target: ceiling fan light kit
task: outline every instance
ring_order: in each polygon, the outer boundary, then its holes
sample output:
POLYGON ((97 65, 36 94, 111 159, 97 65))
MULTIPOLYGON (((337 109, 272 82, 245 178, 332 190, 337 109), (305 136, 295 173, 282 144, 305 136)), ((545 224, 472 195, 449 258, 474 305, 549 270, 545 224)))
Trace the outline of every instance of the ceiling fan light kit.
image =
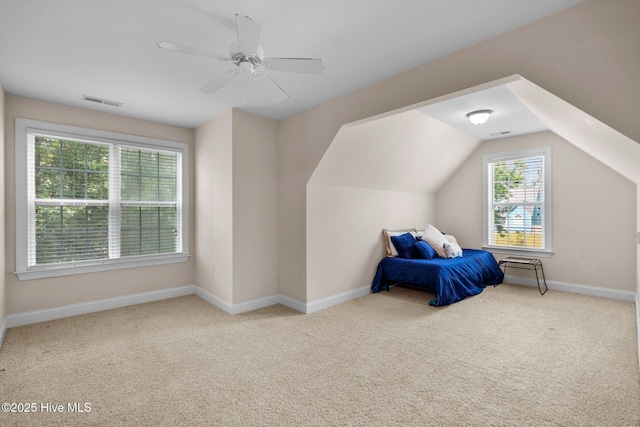
POLYGON ((199 89, 202 93, 215 93, 239 76, 242 84, 242 100, 243 106, 245 101, 245 92, 260 90, 268 96, 273 102, 282 102, 290 97, 279 84, 259 68, 276 71, 321 75, 325 68, 321 59, 311 58, 264 58, 264 51, 259 45, 262 26, 254 21, 250 17, 237 14, 235 14, 237 39, 231 43, 229 56, 220 55, 212 52, 168 42, 157 42, 158 47, 168 50, 213 58, 233 63, 237 68, 228 71, 210 81, 199 89), (251 89, 256 85, 256 89, 251 89))

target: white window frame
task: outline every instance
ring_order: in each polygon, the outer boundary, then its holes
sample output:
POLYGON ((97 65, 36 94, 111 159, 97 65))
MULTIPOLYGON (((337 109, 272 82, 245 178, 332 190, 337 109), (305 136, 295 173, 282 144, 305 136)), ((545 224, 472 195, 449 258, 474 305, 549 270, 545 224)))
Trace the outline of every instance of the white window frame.
POLYGON ((490 153, 483 156, 483 248, 490 251, 523 256, 549 257, 553 254, 552 245, 552 174, 551 147, 541 147, 539 148, 529 149, 497 153, 490 153), (544 223, 543 234, 544 247, 540 249, 532 248, 522 248, 511 246, 493 245, 489 243, 489 237, 492 211, 492 207, 489 198, 489 186, 490 182, 489 169, 489 164, 501 161, 507 161, 527 158, 528 157, 542 156, 544 164, 544 186, 543 219, 544 223))
MULTIPOLYGON (((87 273, 184 262, 189 259, 189 145, 185 143, 131 135, 26 119, 17 118, 15 124, 15 168, 16 190, 16 274, 20 280, 27 280, 87 273), (178 225, 180 229, 176 253, 93 260, 28 267, 28 254, 30 243, 28 206, 29 202, 28 195, 28 153, 29 149, 28 138, 31 133, 39 133, 110 144, 118 144, 145 149, 172 151, 181 153, 181 173, 178 177, 178 184, 181 188, 182 196, 178 202, 178 225)), ((109 171, 112 176, 115 171, 109 171)))

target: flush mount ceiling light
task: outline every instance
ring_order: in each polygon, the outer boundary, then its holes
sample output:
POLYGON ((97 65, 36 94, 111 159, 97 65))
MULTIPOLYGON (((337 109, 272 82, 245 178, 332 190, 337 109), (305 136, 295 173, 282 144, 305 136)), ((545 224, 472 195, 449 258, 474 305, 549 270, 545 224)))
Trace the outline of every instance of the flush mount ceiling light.
POLYGON ((487 121, 489 117, 493 112, 492 110, 476 110, 478 111, 474 111, 467 114, 466 115, 472 123, 478 125, 483 124, 487 121))

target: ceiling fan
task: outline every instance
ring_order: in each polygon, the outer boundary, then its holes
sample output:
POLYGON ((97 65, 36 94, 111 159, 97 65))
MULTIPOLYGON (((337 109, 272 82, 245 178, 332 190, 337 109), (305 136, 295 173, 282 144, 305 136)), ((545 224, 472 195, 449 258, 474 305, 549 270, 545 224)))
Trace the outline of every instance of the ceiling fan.
POLYGON ((229 61, 237 67, 230 70, 210 81, 199 89, 202 93, 214 93, 239 76, 242 84, 242 103, 245 104, 245 93, 251 92, 253 85, 257 87, 275 102, 283 102, 290 97, 279 84, 260 69, 289 72, 321 75, 325 68, 321 59, 307 58, 265 58, 263 50, 259 45, 262 26, 247 16, 235 14, 237 40, 231 43, 229 56, 164 41, 156 44, 161 48, 173 51, 214 58, 223 61, 229 61))

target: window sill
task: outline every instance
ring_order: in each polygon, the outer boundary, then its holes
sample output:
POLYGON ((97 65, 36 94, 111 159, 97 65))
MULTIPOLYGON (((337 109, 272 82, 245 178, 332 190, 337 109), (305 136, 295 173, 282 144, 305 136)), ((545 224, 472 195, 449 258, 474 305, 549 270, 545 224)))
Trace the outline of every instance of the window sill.
POLYGON ((483 244, 482 248, 493 253, 498 253, 503 254, 525 256, 529 257, 544 258, 549 258, 553 255, 553 251, 549 250, 523 249, 509 247, 509 248, 500 246, 484 245, 483 244))
POLYGON ((135 268, 177 263, 182 263, 188 261, 189 255, 183 254, 173 254, 171 255, 144 257, 127 260, 106 260, 95 263, 88 263, 60 266, 50 266, 46 268, 34 269, 23 271, 19 271, 15 273, 20 281, 81 274, 118 270, 129 268, 135 268))

